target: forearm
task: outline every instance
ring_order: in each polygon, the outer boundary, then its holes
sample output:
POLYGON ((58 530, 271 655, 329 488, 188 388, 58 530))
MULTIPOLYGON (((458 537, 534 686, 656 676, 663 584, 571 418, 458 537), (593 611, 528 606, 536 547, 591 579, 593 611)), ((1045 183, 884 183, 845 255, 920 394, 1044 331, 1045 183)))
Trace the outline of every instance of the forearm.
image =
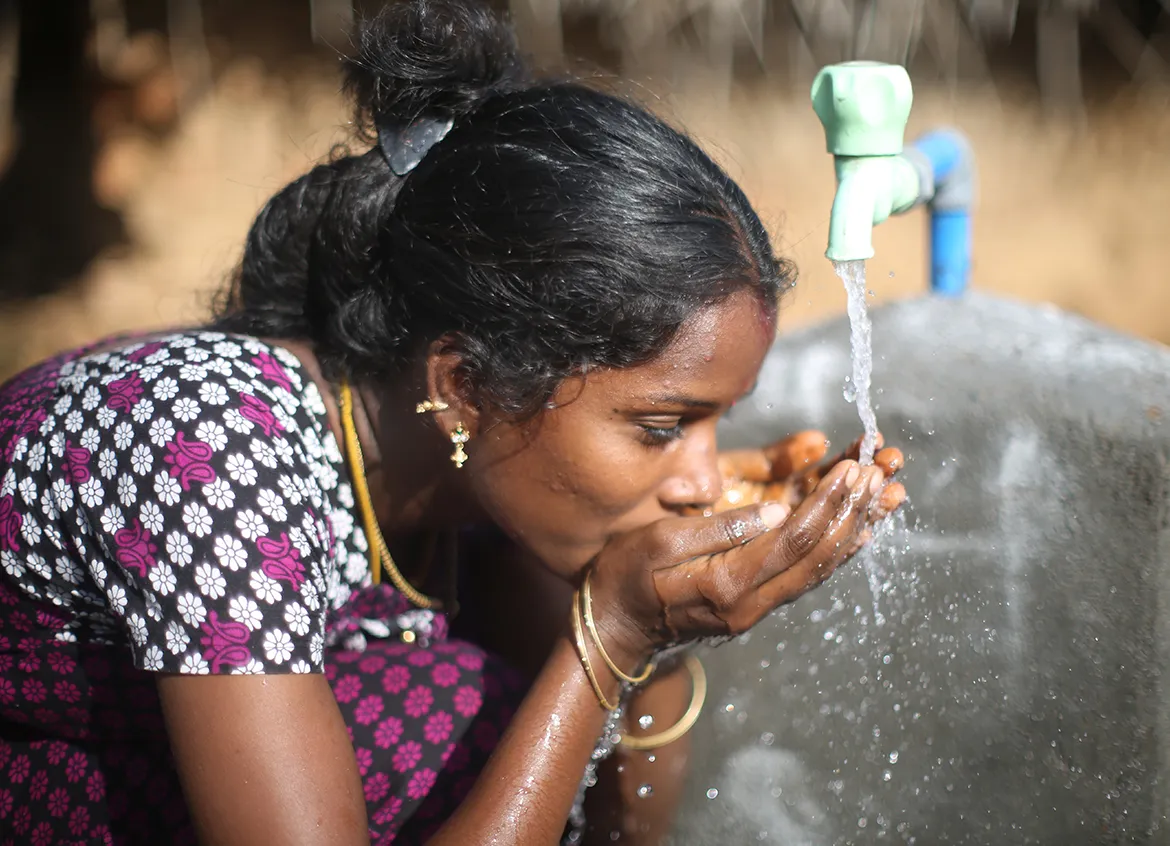
MULTIPOLYGON (((562 635, 555 643, 547 661, 467 799, 430 842, 434 846, 480 846, 487 843, 503 846, 551 846, 560 840, 581 779, 607 717, 587 679, 570 636, 562 635)), ((590 652, 594 670, 607 698, 615 702, 619 687, 596 652, 590 652)), ((637 661, 636 656, 624 656, 632 667, 637 661)))

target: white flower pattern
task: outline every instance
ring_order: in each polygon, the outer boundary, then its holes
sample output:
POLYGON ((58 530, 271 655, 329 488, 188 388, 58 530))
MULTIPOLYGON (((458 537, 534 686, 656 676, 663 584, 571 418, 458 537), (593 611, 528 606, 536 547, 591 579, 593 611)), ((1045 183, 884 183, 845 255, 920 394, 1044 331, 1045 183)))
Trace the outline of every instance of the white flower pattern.
POLYGON ((39 425, 10 447, 10 469, 0 490, 20 513, 20 549, 0 551, 0 568, 28 595, 52 601, 74 616, 58 639, 124 643, 138 668, 154 672, 213 673, 322 672, 326 614, 370 581, 367 569, 349 565, 354 555, 364 559, 366 540, 356 517, 341 452, 328 426, 320 393, 292 355, 254 340, 195 330, 164 335, 120 352, 82 356, 65 365, 39 425))

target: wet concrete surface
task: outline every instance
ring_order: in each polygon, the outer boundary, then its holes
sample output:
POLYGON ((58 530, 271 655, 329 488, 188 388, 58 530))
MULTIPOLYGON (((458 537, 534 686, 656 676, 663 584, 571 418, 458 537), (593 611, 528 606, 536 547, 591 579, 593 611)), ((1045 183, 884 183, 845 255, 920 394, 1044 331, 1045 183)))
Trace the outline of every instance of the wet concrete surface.
MULTIPOLYGON (((867 552, 824 586, 765 620, 747 637, 704 653, 712 688, 694 739, 692 772, 672 840, 676 846, 707 844, 1097 844, 1170 842, 1170 693, 1165 689, 1170 648, 1170 554, 1166 531, 1170 351, 1050 309, 972 294, 959 302, 922 298, 874 311, 874 386, 879 424, 890 443, 906 451, 909 505, 867 552)), ((770 354, 757 392, 726 420, 724 447, 766 441, 802 428, 821 427, 841 446, 859 433, 855 409, 841 395, 849 365, 848 326, 843 319, 782 338, 770 354)))

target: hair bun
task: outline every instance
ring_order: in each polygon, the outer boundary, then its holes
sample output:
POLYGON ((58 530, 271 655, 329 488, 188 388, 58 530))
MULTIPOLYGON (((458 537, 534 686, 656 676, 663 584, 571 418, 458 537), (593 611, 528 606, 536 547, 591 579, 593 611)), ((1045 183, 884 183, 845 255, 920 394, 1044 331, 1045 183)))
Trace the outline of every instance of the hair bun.
POLYGON ((468 113, 490 95, 524 87, 528 74, 511 28, 501 20, 480 0, 408 0, 389 4, 376 16, 359 25, 357 53, 346 62, 346 88, 355 101, 359 126, 369 133, 382 118, 406 124, 423 115, 457 118, 468 113))

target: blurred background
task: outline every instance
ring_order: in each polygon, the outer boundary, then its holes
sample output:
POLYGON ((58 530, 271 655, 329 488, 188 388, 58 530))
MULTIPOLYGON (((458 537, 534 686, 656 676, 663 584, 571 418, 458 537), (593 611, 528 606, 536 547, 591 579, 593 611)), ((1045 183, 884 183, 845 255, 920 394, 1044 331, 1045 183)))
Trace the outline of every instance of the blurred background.
MULTIPOLYGON (((1170 342, 1170 8, 1166 0, 497 0, 516 22, 523 44, 545 68, 569 67, 625 89, 698 138, 745 187, 784 253, 798 261, 802 279, 781 320, 785 330, 844 311, 844 293, 823 253, 834 186, 832 163, 808 100, 808 85, 820 65, 855 57, 900 62, 910 69, 917 93, 909 136, 938 125, 957 126, 973 141, 980 173, 980 199, 975 218, 974 287, 1077 312, 1128 333, 1170 342)), ((338 57, 349 50, 347 29, 375 0, 0 0, 0 379, 56 351, 115 331, 199 322, 236 262, 248 224, 266 197, 348 139, 348 114, 338 92, 338 57)), ((877 228, 869 284, 879 302, 927 291, 925 220, 911 213, 877 228)))

